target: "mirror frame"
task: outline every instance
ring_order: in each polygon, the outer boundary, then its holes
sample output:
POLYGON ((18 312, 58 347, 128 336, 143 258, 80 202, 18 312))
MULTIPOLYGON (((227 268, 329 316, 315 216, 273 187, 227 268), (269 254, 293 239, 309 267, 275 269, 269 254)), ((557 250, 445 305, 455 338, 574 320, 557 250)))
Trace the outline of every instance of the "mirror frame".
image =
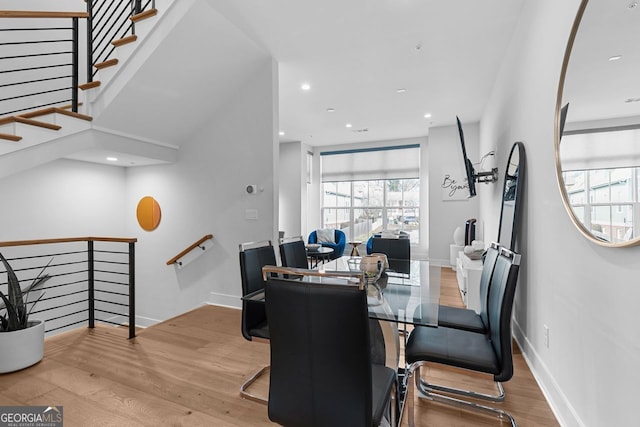
POLYGON ((504 206, 504 197, 507 181, 507 176, 509 171, 509 167, 514 152, 517 147, 519 156, 518 161, 518 177, 515 192, 513 219, 511 225, 511 237, 508 249, 515 251, 516 240, 520 230, 521 204, 522 204, 521 200, 525 176, 525 155, 524 144, 519 141, 512 145, 507 161, 501 195, 501 208, 498 233, 497 240, 500 245, 503 246, 502 242, 504 206))
POLYGON ((585 238, 594 243, 601 246, 619 248, 640 245, 640 236, 625 242, 620 242, 614 243, 601 240, 595 237, 582 223, 576 215, 570 203, 562 176, 562 169, 560 157, 560 129, 561 111, 563 103, 563 95, 565 80, 571 54, 580 24, 589 1, 590 0, 582 0, 576 15, 566 47, 558 86, 555 115, 554 128, 554 143, 556 174, 556 179, 563 204, 572 222, 585 238))

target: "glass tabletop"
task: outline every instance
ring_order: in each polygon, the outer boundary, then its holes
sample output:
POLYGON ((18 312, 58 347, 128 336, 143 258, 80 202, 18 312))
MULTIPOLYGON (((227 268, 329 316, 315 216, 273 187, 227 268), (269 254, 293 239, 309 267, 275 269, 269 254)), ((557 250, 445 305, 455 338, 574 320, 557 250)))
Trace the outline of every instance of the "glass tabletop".
MULTIPOLYGON (((366 285, 369 317, 373 319, 383 320, 405 324, 429 326, 437 326, 440 292, 440 284, 441 274, 440 265, 431 261, 421 260, 397 260, 389 259, 389 266, 375 283, 366 285)), ((352 275, 351 279, 346 278, 315 276, 290 276, 294 279, 329 284, 357 284, 358 281, 348 269, 348 260, 356 257, 344 256, 321 265, 317 271, 331 273, 345 272, 352 275)), ((242 297, 244 301, 264 302, 264 288, 242 297)), ((298 270, 302 273, 309 270, 298 270)))
MULTIPOLYGON (((388 259, 389 267, 375 283, 367 285, 367 291, 369 307, 369 317, 384 320, 407 324, 430 326, 437 326, 440 291, 441 272, 439 264, 431 261, 421 260, 402 260, 388 259)), ((321 265, 320 270, 329 271, 349 271, 348 260, 356 257, 345 256, 321 265)))

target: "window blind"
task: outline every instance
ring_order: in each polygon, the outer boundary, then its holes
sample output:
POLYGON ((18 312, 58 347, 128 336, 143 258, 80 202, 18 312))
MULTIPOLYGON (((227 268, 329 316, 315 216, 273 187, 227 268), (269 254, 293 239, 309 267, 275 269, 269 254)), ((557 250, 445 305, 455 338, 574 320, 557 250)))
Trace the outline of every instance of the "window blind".
POLYGON ((640 129, 626 129, 626 130, 586 132, 567 132, 563 135, 560 145, 560 156, 563 171, 577 170, 600 169, 635 167, 640 166, 640 129))
POLYGON ((420 164, 420 144, 407 145, 361 149, 320 152, 322 182, 371 180, 380 179, 398 179, 419 178, 420 164))

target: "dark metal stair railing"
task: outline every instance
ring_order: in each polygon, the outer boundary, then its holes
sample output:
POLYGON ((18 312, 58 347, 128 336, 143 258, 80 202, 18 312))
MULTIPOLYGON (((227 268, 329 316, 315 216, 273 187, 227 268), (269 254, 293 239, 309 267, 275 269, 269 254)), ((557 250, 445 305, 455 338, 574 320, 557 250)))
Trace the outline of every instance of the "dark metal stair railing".
POLYGON ((60 18, 52 17, 44 13, 40 16, 36 13, 31 13, 26 16, 7 16, 2 19, 19 19, 24 22, 24 18, 33 19, 38 25, 28 27, 11 24, 0 28, 0 82, 0 93, 5 94, 0 100, 0 116, 7 116, 26 111, 70 102, 72 111, 78 112, 78 78, 79 66, 78 62, 79 36, 79 16, 60 18), (56 83, 52 89, 51 83, 56 83))
POLYGON ((87 0, 87 11, 89 16, 87 23, 87 81, 92 82, 97 72, 95 65, 103 62, 110 58, 116 47, 112 42, 135 34, 135 23, 131 21, 131 17, 146 10, 155 8, 155 0, 148 0, 144 2, 140 0, 87 0))
MULTIPOLYGON (((31 241, 9 242, 0 242, 0 250, 12 266, 23 288, 30 283, 45 266, 44 274, 52 276, 44 285, 43 290, 44 294, 31 310, 31 318, 45 321, 45 334, 66 330, 81 324, 86 324, 88 328, 94 328, 97 322, 128 328, 128 335, 130 339, 135 337, 135 239, 105 238, 86 237, 86 238, 54 239, 31 241)), ((5 271, 0 264, 0 288, 6 295, 7 287, 5 271)), ((33 302, 38 295, 32 295, 28 300, 33 302)))

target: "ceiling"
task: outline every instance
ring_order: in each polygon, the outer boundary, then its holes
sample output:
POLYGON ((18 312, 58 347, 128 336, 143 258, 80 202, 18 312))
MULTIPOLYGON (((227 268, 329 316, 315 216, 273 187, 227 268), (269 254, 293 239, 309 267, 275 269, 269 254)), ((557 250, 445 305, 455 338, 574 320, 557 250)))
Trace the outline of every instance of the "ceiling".
POLYGON ((456 114, 465 122, 478 121, 481 116, 517 22, 524 0, 459 0, 454 2, 430 0, 327 0, 319 2, 292 0, 208 0, 212 6, 273 55, 279 64, 279 89, 281 142, 298 141, 315 146, 427 136, 429 127, 454 124, 456 114), (307 92, 300 88, 306 82, 312 87, 307 92))

